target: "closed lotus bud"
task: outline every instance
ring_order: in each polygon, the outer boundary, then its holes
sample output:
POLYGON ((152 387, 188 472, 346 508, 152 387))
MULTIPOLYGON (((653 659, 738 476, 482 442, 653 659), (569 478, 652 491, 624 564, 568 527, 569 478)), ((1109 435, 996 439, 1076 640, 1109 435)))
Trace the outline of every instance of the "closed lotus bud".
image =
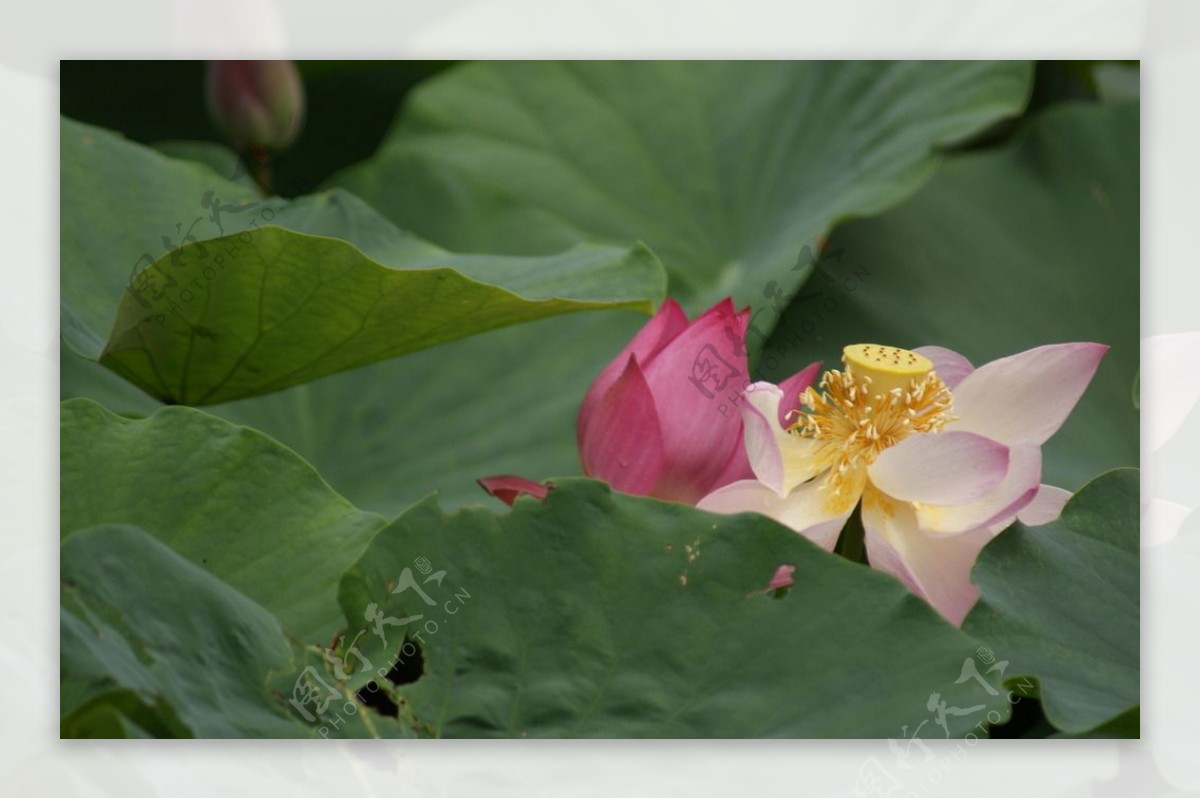
MULTIPOLYGON (((585 474, 604 480, 619 491, 693 504, 711 490, 752 475, 742 441, 743 422, 738 408, 749 371, 743 342, 749 325, 749 309, 738 312, 727 298, 691 322, 674 300, 667 300, 656 314, 593 382, 583 401, 577 423, 577 436, 585 474)), ((817 363, 783 382, 796 401, 819 367, 817 363)))
POLYGON ((272 150, 282 150, 294 141, 302 125, 305 106, 304 89, 294 62, 283 60, 269 61, 211 61, 208 65, 205 90, 209 113, 224 137, 239 150, 245 151, 257 146, 272 150))
MULTIPOLYGON (((620 492, 694 504, 714 490, 754 478, 744 441, 741 406, 745 401, 742 390, 750 381, 744 342, 750 323, 749 308, 738 312, 726 298, 691 322, 676 301, 669 299, 595 379, 581 402, 576 431, 584 474, 603 480, 620 492)), ((502 474, 478 481, 488 493, 511 505, 517 495, 524 493, 543 499, 549 487, 520 477, 502 474)), ((778 404, 777 424, 788 426, 804 392, 821 367, 815 362, 778 385, 789 401, 778 404)), ((770 583, 770 591, 788 585, 785 565, 770 583)))

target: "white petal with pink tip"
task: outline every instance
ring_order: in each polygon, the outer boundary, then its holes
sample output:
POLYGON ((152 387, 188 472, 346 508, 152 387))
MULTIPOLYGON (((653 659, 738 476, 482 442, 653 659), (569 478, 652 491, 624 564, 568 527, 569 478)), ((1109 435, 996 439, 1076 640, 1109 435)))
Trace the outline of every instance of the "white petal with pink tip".
POLYGON ((1050 485, 1042 484, 1031 502, 1016 515, 1021 523, 1030 526, 1035 526, 1048 523, 1057 520, 1061 514, 1063 508, 1072 495, 1070 491, 1050 485))
POLYGON ((958 534, 972 529, 994 525, 1002 521, 1012 519, 1033 500, 1039 489, 1042 463, 1040 447, 1024 445, 1009 448, 1009 471, 998 485, 978 500, 962 504, 942 505, 919 503, 914 506, 917 520, 923 530, 936 535, 958 534))
POLYGON ((934 370, 946 385, 953 389, 966 377, 974 371, 974 366, 962 355, 952 350, 936 346, 926 346, 917 348, 913 351, 927 357, 933 364, 934 370))
POLYGON ((1059 429, 1086 389, 1108 347, 1092 343, 1067 343, 1040 347, 990 362, 972 372, 954 389, 954 413, 957 418, 946 426, 946 430, 967 430, 1010 444, 1042 444, 1059 429))
POLYGON ((869 468, 869 476, 872 483, 886 494, 902 500, 940 505, 955 505, 979 500, 1003 480, 1009 469, 1009 447, 994 440, 968 432, 957 431, 912 436, 883 451, 869 468))
POLYGON ((840 532, 855 505, 865 479, 864 473, 857 482, 857 489, 833 499, 823 481, 815 480, 800 486, 784 498, 755 479, 740 481, 715 491, 704 498, 697 505, 698 509, 725 514, 751 511, 763 514, 795 530, 825 550, 832 550, 840 532))
POLYGON ((978 590, 970 580, 970 571, 983 547, 994 535, 986 529, 968 531, 960 535, 939 537, 928 535, 918 527, 911 505, 893 502, 869 488, 863 499, 863 521, 866 551, 872 567, 891 574, 928 603, 952 624, 959 626, 978 597, 978 590))
POLYGON ((757 479, 780 495, 786 495, 794 488, 814 476, 818 469, 811 456, 814 446, 812 442, 787 432, 778 422, 779 406, 784 397, 781 389, 769 383, 762 382, 751 385, 744 395, 742 407, 746 453, 757 479))

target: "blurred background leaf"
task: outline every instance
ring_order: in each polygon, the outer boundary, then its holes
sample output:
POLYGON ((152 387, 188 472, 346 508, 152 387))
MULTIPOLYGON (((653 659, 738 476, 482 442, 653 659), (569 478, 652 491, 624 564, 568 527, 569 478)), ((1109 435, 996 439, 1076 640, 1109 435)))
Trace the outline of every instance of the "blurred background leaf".
POLYGON ((87 221, 62 225, 62 312, 67 343, 167 402, 201 405, 260 394, 496 328, 573 311, 635 308, 649 314, 665 293, 666 276, 649 250, 583 245, 557 255, 530 257, 453 254, 399 230, 355 197, 340 189, 289 201, 252 201, 243 189, 192 163, 174 160, 101 129, 62 120, 62 212, 64 219, 87 221), (163 225, 155 243, 154 220, 168 209, 187 216, 173 230, 163 225), (136 245, 145 246, 126 279, 112 265, 125 262, 136 245))
POLYGON ((195 737, 200 738, 307 738, 334 734, 338 737, 414 737, 413 729, 395 719, 368 713, 347 689, 338 686, 317 648, 297 645, 269 611, 199 566, 183 558, 156 537, 134 526, 111 524, 76 531, 63 542, 61 561, 62 616, 61 621, 60 735, 65 738, 195 737), (305 693, 313 687, 324 712, 305 693))
POLYGON ((1116 102, 1140 99, 1140 68, 1138 64, 1104 62, 1096 66, 1093 72, 1093 77, 1098 95, 1105 101, 1116 102))
POLYGON ((305 736, 308 730, 267 691, 271 672, 294 670, 292 650, 276 620, 267 611, 138 528, 126 525, 108 525, 78 531, 63 542, 61 560, 62 602, 61 664, 63 737, 150 737, 268 738, 305 736), (97 724, 100 713, 107 717, 107 724, 97 724))
POLYGON ((1102 470, 1139 464, 1139 415, 1127 398, 1139 364, 1140 211, 1139 200, 1139 109, 1137 103, 1072 103, 1057 104, 1033 118, 1021 136, 1003 148, 960 155, 948 161, 932 182, 908 202, 876 218, 849 222, 835 231, 820 270, 773 331, 757 365, 756 377, 776 382, 816 358, 837 365, 844 344, 861 341, 908 347, 935 344, 962 352, 976 365, 1045 343, 1094 340, 1111 346, 1094 380, 1063 428, 1044 447, 1044 481, 1073 490, 1102 470))
MULTIPOLYGON (((793 269, 804 247, 840 214, 865 214, 914 191, 937 165, 936 146, 1019 110, 1028 89, 1029 67, 1022 63, 921 66, 886 64, 482 64, 457 67, 420 88, 379 154, 333 181, 354 190, 392 219, 452 249, 539 253, 579 241, 647 241, 671 272, 671 292, 697 311, 730 291, 762 304, 760 280, 773 278, 785 294, 805 279, 807 266, 793 269)), ((637 329, 637 318, 607 313, 604 318, 557 320, 493 334, 360 374, 300 388, 297 394, 229 408, 229 417, 264 428, 297 448, 356 501, 390 514, 433 489, 451 506, 483 498, 473 481, 483 473, 511 472, 536 478, 579 471, 573 428, 578 405, 588 384, 637 329), (444 408, 441 416, 414 421, 428 407, 444 408)), ((715 420, 722 403, 714 400, 709 411, 715 420)))
MULTIPOLYGON (((840 217, 872 213, 913 193, 939 165, 938 146, 967 136, 1023 108, 1032 71, 1027 63, 841 63, 607 64, 482 64, 457 67, 421 87, 421 97, 404 110, 382 152, 333 182, 347 183, 401 228, 419 228, 438 245, 463 251, 544 252, 584 240, 630 243, 639 240, 668 249, 672 292, 699 310, 708 298, 735 292, 771 310, 762 292, 768 280, 785 296, 803 281, 812 267, 798 261, 805 247, 840 217), (596 221, 562 220, 591 209, 596 221)), ((449 506, 484 499, 474 479, 503 471, 534 477, 579 473, 574 418, 586 387, 645 320, 634 313, 609 312, 601 318, 548 320, 451 344, 266 396, 214 408, 214 412, 264 431, 295 449, 356 504, 391 516, 434 489, 449 506)), ((78 363, 64 370, 63 395, 87 394, 93 371, 78 363)), ((714 399, 709 412, 716 418, 723 402, 714 399)), ((108 380, 96 389, 119 394, 108 380)))
POLYGON ((65 537, 79 529, 117 523, 132 524, 160 538, 163 543, 275 614, 294 636, 307 643, 325 642, 338 626, 334 603, 337 582, 384 520, 375 514, 359 511, 333 491, 307 463, 267 436, 190 408, 168 407, 141 421, 119 417, 90 400, 76 399, 61 406, 61 533, 65 537))
MULTIPOLYGON (((297 142, 273 161, 276 191, 287 198, 311 192, 333 172, 370 156, 376 151, 404 98, 415 85, 451 65, 448 61, 297 61, 307 97, 306 122, 297 142)), ((189 144, 185 151, 178 140, 205 141, 224 146, 207 114, 203 92, 205 64, 201 61, 146 61, 61 61, 59 110, 65 116, 119 132, 143 144, 163 144, 169 154, 208 160, 218 151, 189 144)))
POLYGON ((338 175, 333 182, 359 193, 400 225, 452 248, 517 253, 550 252, 580 241, 620 243, 644 239, 662 259, 672 279, 672 294, 694 313, 729 294, 740 305, 766 306, 758 287, 770 277, 788 297, 809 273, 797 260, 802 250, 839 219, 876 213, 910 195, 938 167, 938 148, 966 139, 1000 118, 1019 115, 1028 97, 1033 66, 1026 62, 491 62, 462 65, 428 82, 413 94, 379 152, 363 164, 338 175))

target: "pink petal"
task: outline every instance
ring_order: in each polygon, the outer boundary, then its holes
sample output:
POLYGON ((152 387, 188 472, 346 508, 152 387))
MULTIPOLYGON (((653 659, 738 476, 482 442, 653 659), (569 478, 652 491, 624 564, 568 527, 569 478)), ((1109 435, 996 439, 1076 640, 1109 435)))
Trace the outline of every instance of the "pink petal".
MULTIPOLYGON (((750 307, 747 306, 741 310, 735 313, 736 327, 743 340, 748 329, 751 316, 750 307)), ((729 309, 733 308, 731 299, 729 301, 729 309)))
POLYGON ((745 446, 735 446, 723 471, 713 482, 713 489, 719 488, 734 482, 754 478, 754 473, 749 462, 745 446))
POLYGON ((511 507, 518 495, 529 495, 541 500, 545 499, 549 491, 549 486, 520 477, 511 475, 496 475, 478 479, 477 483, 490 495, 499 499, 511 507))
POLYGON ((657 496, 692 503, 712 489, 730 461, 735 447, 741 446, 741 423, 736 408, 748 374, 745 351, 737 340, 741 324, 731 302, 725 300, 706 312, 650 359, 644 367, 645 378, 657 407, 663 438, 665 476, 670 484, 657 496))
POLYGON ((1017 517, 1024 525, 1035 526, 1048 523, 1058 519, 1064 506, 1071 497, 1072 493, 1064 489, 1045 484, 1041 484, 1032 501, 1017 513, 1017 517))
POLYGON ((939 377, 949 388, 953 389, 968 375, 974 370, 973 365, 962 355, 952 350, 936 346, 917 347, 914 351, 924 356, 932 361, 935 371, 939 377))
POLYGON ((778 567, 769 583, 767 587, 767 592, 794 585, 793 575, 796 569, 795 565, 785 564, 778 567))
POLYGON ((1067 343, 1040 347, 985 364, 966 377, 954 391, 953 413, 957 418, 946 429, 968 430, 1009 444, 1023 443, 1041 444, 1060 428, 1088 385, 1108 347, 1093 343, 1067 343))
POLYGON ((849 480, 841 495, 833 496, 820 479, 799 486, 785 498, 756 480, 741 481, 716 490, 702 499, 697 505, 698 509, 724 514, 755 512, 765 515, 789 527, 828 551, 832 551, 841 530, 858 500, 866 480, 864 471, 849 480))
POLYGON ((787 428, 796 422, 795 415, 791 412, 801 409, 800 396, 804 390, 813 384, 820 372, 822 366, 821 362, 815 362, 780 383, 779 387, 782 392, 782 400, 779 405, 778 412, 778 419, 781 426, 787 428))
POLYGON ((577 442, 581 448, 585 430, 592 416, 595 406, 616 381, 625 367, 631 354, 637 356, 640 363, 644 365, 667 344, 688 327, 687 317, 675 300, 667 298, 653 318, 643 326, 625 348, 604 368, 593 382, 585 395, 579 411, 577 423, 577 442))
POLYGON ((752 384, 744 395, 741 408, 744 431, 744 446, 750 466, 758 480, 780 495, 785 495, 798 485, 813 477, 820 470, 811 455, 816 445, 809 439, 803 439, 786 431, 778 422, 779 411, 784 395, 780 388, 766 382, 752 384))
POLYGON ((696 318, 693 322, 700 322, 711 317, 718 318, 722 320, 732 320, 737 330, 744 331, 749 318, 749 309, 744 309, 740 312, 736 310, 730 297, 726 297, 716 303, 696 318))
POLYGON ((978 597, 978 589, 970 582, 970 572, 982 548, 994 535, 987 529, 973 530, 952 536, 930 536, 919 528, 910 504, 892 500, 869 487, 863 497, 862 516, 868 560, 871 566, 895 577, 914 593, 922 598, 951 623, 958 627, 978 597))
POLYGON ((1009 447, 994 440, 963 431, 955 431, 911 436, 884 451, 869 468, 870 481, 884 493, 901 500, 939 505, 956 505, 979 500, 998 485, 1005 477, 1009 468, 1009 447))
POLYGON ((636 355, 631 354, 624 370, 593 410, 591 421, 584 433, 580 452, 585 474, 605 480, 616 490, 632 494, 649 495, 655 490, 662 476, 664 465, 663 441, 654 401, 638 363, 636 355))
POLYGON ((1013 518, 1030 503, 1038 492, 1041 476, 1041 449, 1035 445, 1021 445, 1009 447, 1009 467, 1004 479, 985 495, 974 501, 952 505, 918 504, 915 509, 918 522, 926 532, 936 535, 956 534, 977 528, 993 526, 1013 518))

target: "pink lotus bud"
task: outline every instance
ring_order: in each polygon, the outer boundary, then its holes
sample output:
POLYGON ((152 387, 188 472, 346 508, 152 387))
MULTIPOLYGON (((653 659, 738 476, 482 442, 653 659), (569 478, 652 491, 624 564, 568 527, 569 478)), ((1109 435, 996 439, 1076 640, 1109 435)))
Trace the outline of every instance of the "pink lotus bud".
POLYGON ((211 61, 208 65, 205 89, 209 113, 221 133, 233 146, 244 151, 257 145, 272 150, 282 150, 293 142, 302 125, 305 103, 303 85, 293 61, 278 60, 274 61, 211 61))
MULTIPOLYGON (((742 443, 741 393, 749 381, 744 339, 749 321, 749 310, 737 311, 727 298, 690 323, 676 302, 670 299, 596 379, 583 399, 576 430, 585 474, 602 479, 620 491, 693 504, 709 492, 734 481, 752 476, 742 443)), ((785 382, 797 394, 807 386, 816 370, 815 365, 785 382)))

